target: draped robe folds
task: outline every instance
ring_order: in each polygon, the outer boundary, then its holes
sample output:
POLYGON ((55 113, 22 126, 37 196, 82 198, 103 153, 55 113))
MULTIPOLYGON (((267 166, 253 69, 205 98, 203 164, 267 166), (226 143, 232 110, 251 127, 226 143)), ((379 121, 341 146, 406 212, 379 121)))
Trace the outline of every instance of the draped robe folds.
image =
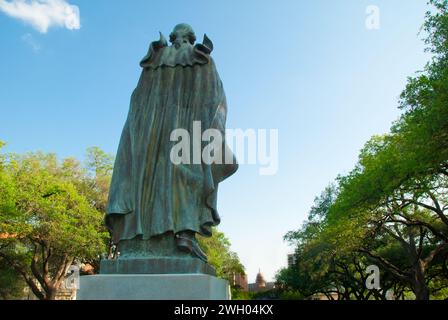
MULTIPOLYGON (((223 138, 222 153, 229 152, 225 142, 225 127, 227 108, 224 90, 213 60, 210 56, 211 48, 201 44, 194 45, 187 44, 177 48, 155 42, 150 45, 149 54, 140 62, 143 69, 139 82, 131 97, 130 109, 122 134, 115 162, 106 217, 106 224, 111 231, 114 243, 139 237, 147 239, 170 232, 176 233, 188 230, 207 236, 211 236, 211 227, 220 224, 220 218, 217 211, 217 197, 218 183, 230 176, 237 170, 236 161, 232 154, 233 164, 173 164, 170 159, 171 149, 178 141, 170 141, 171 132, 176 129, 186 129, 189 133, 193 144, 193 121, 201 121, 202 131, 211 128, 219 130, 223 138)), ((208 143, 201 142, 202 147, 208 143)))

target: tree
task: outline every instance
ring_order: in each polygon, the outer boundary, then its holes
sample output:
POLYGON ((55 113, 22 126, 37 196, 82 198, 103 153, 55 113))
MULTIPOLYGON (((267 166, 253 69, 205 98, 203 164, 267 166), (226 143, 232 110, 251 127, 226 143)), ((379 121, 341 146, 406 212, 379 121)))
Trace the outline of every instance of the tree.
POLYGON ((109 189, 110 186, 115 157, 106 153, 98 147, 92 147, 87 149, 86 170, 87 168, 88 173, 87 177, 88 183, 86 190, 86 195, 98 211, 104 212, 106 211, 109 189))
POLYGON ((34 294, 40 299, 55 299, 58 290, 65 279, 68 269, 76 260, 91 259, 95 258, 105 251, 104 242, 108 235, 102 230, 103 214, 90 205, 88 199, 77 189, 73 180, 83 176, 76 162, 70 161, 58 162, 54 154, 31 153, 21 156, 11 154, 2 156, 0 183, 0 192, 3 196, 0 202, 0 234, 4 235, 0 241, 0 258, 4 261, 16 272, 21 275, 34 294))
POLYGON ((357 168, 349 175, 340 179, 340 195, 328 214, 329 223, 333 225, 340 225, 340 229, 346 229, 355 220, 359 228, 351 227, 359 232, 352 232, 357 238, 353 239, 353 249, 365 254, 376 261, 402 281, 406 281, 418 299, 429 299, 428 279, 425 275, 435 257, 448 249, 447 242, 446 225, 444 221, 443 203, 446 193, 446 178, 433 174, 417 174, 402 176, 401 172, 409 171, 408 163, 399 160, 403 157, 403 152, 399 152, 400 141, 393 137, 376 137, 369 142, 361 153, 360 160, 357 168), (395 265, 377 253, 377 248, 371 249, 372 242, 367 239, 380 239, 385 245, 396 242, 407 255, 408 263, 399 266, 395 265))
POLYGON ((417 76, 410 78, 400 100, 400 108, 404 111, 401 117, 393 126, 389 134, 372 138, 361 151, 357 165, 350 173, 337 179, 337 196, 317 222, 312 215, 300 231, 288 234, 289 238, 297 241, 299 256, 306 261, 325 262, 316 265, 324 267, 322 277, 330 276, 330 283, 335 287, 342 282, 344 292, 351 291, 355 298, 363 298, 359 291, 349 283, 355 283, 352 268, 358 264, 355 260, 377 263, 382 267, 396 297, 404 297, 407 290, 411 290, 417 299, 425 300, 434 297, 442 298, 448 287, 446 268, 448 253, 448 94, 448 0, 430 0, 435 10, 428 11, 423 29, 426 34, 427 50, 433 54, 433 58, 417 76), (315 255, 307 256, 315 248, 320 248, 321 252, 315 255), (350 271, 341 274, 341 268, 350 271))
POLYGON ((281 287, 298 292, 304 298, 311 299, 319 295, 323 295, 330 299, 346 300, 355 299, 361 300, 368 299, 385 299, 387 290, 392 284, 387 280, 381 290, 367 290, 365 283, 367 279, 366 267, 372 262, 367 258, 358 254, 351 249, 349 236, 353 236, 355 231, 352 226, 344 225, 345 230, 339 229, 337 225, 331 223, 328 219, 329 212, 339 195, 338 187, 332 183, 320 196, 315 199, 315 203, 310 212, 307 220, 299 231, 289 232, 284 239, 296 246, 296 264, 284 270, 277 275, 277 280, 281 287), (340 245, 339 240, 332 239, 336 236, 344 238, 347 243, 347 247, 340 245))
MULTIPOLYGON (((216 269, 217 276, 227 280, 232 284, 234 283, 234 278, 235 274, 245 275, 245 271, 244 267, 241 263, 237 254, 231 250, 231 243, 224 233, 219 231, 215 227, 212 237, 209 238, 201 237, 199 239, 200 244, 206 254, 207 254, 209 263, 216 269)), ((233 285, 234 294, 237 294, 238 289, 233 285)))

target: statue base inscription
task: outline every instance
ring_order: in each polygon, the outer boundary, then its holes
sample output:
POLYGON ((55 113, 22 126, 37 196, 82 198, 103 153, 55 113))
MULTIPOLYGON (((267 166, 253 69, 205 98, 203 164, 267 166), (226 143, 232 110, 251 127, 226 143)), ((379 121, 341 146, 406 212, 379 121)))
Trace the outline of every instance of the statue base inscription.
POLYGON ((84 276, 80 278, 80 282, 79 289, 77 293, 77 300, 230 300, 230 288, 227 281, 209 275, 199 274, 164 274, 160 275, 150 274, 119 274, 109 275, 103 274, 92 276, 84 276))

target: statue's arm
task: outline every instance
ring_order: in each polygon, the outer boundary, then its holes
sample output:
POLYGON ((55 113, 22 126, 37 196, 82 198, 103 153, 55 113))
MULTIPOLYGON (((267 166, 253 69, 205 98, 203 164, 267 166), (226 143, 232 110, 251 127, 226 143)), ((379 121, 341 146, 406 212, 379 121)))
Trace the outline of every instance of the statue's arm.
POLYGON ((150 62, 154 55, 161 49, 167 46, 168 46, 168 44, 165 38, 161 32, 159 32, 161 38, 157 41, 155 41, 150 44, 148 52, 146 56, 141 60, 140 65, 143 68, 147 66, 150 62))

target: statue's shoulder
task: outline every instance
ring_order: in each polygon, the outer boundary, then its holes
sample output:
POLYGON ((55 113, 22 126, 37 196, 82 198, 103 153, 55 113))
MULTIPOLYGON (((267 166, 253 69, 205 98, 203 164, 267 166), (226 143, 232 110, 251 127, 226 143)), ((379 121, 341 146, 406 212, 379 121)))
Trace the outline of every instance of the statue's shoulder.
POLYGON ((143 68, 147 68, 156 69, 162 66, 170 67, 174 67, 178 65, 187 66, 192 66, 198 64, 202 65, 212 62, 210 55, 213 50, 213 42, 205 34, 202 44, 189 45, 185 47, 177 48, 173 46, 169 46, 164 36, 160 32, 160 39, 151 43, 147 55, 141 60, 140 65, 143 68))

